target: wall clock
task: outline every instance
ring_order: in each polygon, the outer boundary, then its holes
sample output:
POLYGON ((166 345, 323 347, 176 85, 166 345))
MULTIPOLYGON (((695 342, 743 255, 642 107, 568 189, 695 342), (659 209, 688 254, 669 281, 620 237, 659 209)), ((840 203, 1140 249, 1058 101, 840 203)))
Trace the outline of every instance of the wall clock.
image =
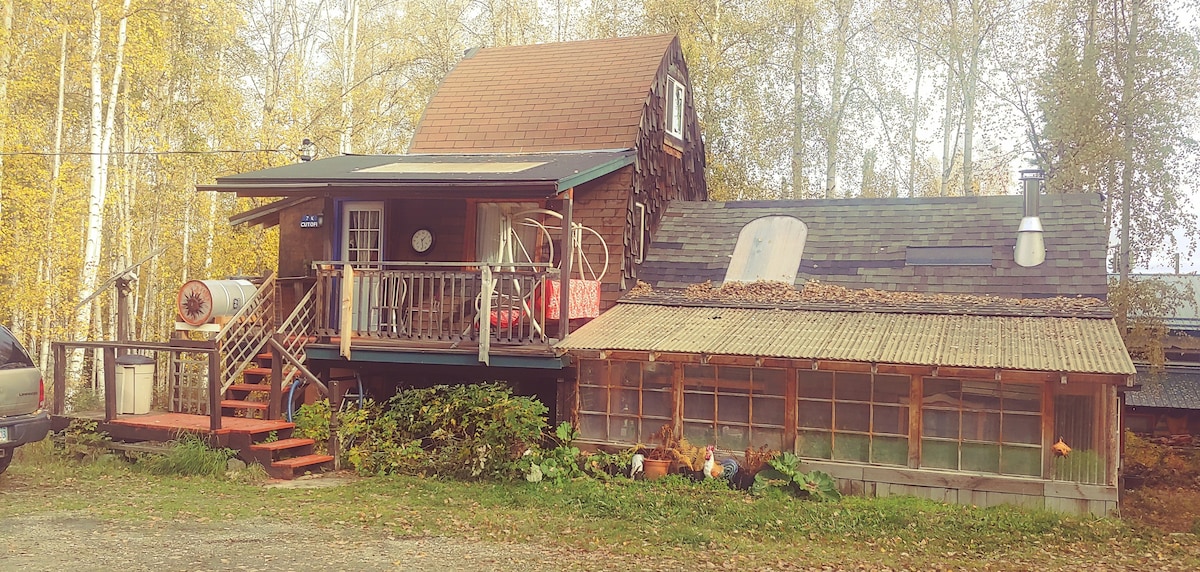
POLYGON ((433 233, 428 229, 422 228, 415 231, 412 236, 411 243, 412 248, 416 253, 423 254, 427 252, 432 248, 434 240, 433 233))

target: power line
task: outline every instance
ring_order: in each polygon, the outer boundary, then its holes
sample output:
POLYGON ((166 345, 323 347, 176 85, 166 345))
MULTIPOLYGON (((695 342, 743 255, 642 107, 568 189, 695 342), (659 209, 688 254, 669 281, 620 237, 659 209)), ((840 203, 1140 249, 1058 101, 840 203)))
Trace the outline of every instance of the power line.
POLYGON ((61 152, 57 153, 49 152, 20 151, 10 152, 0 152, 0 156, 26 156, 43 157, 66 156, 118 156, 122 155, 129 156, 203 155, 234 154, 282 153, 293 155, 300 155, 297 151, 289 149, 271 149, 249 150, 223 149, 225 150, 188 151, 111 151, 107 153, 77 152, 61 152))

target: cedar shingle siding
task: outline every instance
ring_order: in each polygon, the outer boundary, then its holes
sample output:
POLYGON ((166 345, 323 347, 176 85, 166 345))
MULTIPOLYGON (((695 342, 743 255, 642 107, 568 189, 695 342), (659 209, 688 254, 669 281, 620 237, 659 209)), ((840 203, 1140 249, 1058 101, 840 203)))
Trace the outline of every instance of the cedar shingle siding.
POLYGON ((752 220, 767 215, 792 215, 809 226, 796 284, 812 279, 853 288, 873 288, 882 290, 991 295, 1026 298, 1078 295, 1106 299, 1104 206, 1098 194, 1043 195, 1040 209, 1047 251, 1044 264, 1024 269, 1013 262, 1016 231, 1022 216, 1022 198, 1017 196, 898 199, 859 199, 796 201, 672 202, 655 237, 639 278, 658 288, 676 288, 710 280, 715 284, 722 282, 741 227, 752 220), (906 266, 906 248, 913 247, 991 246, 992 265, 906 266))

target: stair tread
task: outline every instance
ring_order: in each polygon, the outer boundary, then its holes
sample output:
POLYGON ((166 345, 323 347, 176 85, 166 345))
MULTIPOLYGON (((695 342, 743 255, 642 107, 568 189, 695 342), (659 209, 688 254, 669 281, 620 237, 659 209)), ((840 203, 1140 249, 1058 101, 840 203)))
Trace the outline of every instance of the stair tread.
POLYGON ((253 450, 276 451, 316 444, 315 440, 306 438, 288 438, 270 442, 257 443, 250 446, 253 450))
POLYGON ((271 368, 263 367, 248 367, 243 370, 243 375, 249 374, 250 375, 261 375, 265 376, 271 374, 271 368))
POLYGON ((269 404, 264 402, 258 402, 239 400, 221 400, 221 408, 236 408, 251 409, 264 410, 268 409, 269 404))
POLYGON ((234 391, 253 391, 270 392, 270 384, 264 383, 262 384, 235 384, 231 385, 226 389, 234 391))
POLYGON ((309 455, 299 456, 272 462, 271 465, 275 467, 284 467, 297 468, 320 464, 333 461, 335 457, 327 455, 311 454, 309 455))

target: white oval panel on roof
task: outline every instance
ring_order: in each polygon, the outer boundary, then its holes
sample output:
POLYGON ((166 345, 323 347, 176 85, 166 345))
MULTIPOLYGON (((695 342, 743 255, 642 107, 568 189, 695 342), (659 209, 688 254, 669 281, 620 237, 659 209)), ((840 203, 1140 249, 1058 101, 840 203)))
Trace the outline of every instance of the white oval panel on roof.
POLYGON ((747 223, 741 230, 724 279, 724 283, 735 282, 778 281, 794 283, 798 270, 807 234, 807 227, 802 221, 794 217, 780 215, 759 218, 747 223))

